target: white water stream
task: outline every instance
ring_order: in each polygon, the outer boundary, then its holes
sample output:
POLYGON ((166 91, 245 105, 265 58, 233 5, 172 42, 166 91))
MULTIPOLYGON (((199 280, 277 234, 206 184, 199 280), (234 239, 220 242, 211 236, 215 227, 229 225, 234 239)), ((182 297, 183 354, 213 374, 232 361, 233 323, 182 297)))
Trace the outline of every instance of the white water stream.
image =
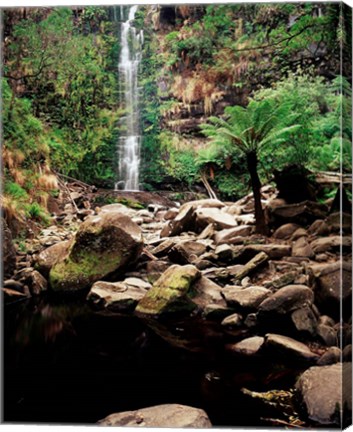
POLYGON ((141 142, 140 129, 139 97, 138 78, 138 71, 141 58, 143 39, 143 31, 138 31, 132 26, 138 6, 131 6, 127 9, 121 6, 120 12, 121 20, 121 29, 120 40, 121 48, 118 67, 119 67, 120 84, 124 95, 124 101, 126 113, 122 123, 122 133, 119 140, 118 147, 119 164, 118 169, 118 181, 115 185, 115 190, 139 190, 140 143, 141 142))

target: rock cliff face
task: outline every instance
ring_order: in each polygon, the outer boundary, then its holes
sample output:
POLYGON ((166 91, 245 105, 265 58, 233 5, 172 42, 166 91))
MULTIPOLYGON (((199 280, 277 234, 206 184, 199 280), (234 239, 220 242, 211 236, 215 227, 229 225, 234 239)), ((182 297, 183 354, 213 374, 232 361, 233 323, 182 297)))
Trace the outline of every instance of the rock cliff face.
MULTIPOLYGON (((294 70, 299 66, 305 70, 312 68, 320 75, 330 78, 339 73, 339 59, 330 48, 330 36, 326 35, 319 44, 309 41, 309 47, 300 42, 300 31, 296 32, 295 24, 305 15, 312 28, 316 25, 315 20, 319 17, 327 18, 329 33, 337 26, 338 9, 315 5, 309 12, 304 12, 301 6, 284 8, 273 5, 263 6, 248 5, 212 6, 197 5, 165 6, 146 7, 145 27, 154 29, 146 43, 156 43, 157 54, 163 58, 162 67, 158 70, 156 79, 160 103, 169 106, 162 110, 162 127, 181 134, 201 135, 198 126, 210 115, 221 115, 226 106, 238 104, 243 106, 252 92, 261 86, 270 84, 281 78, 288 68, 294 70), (285 51, 280 38, 271 41, 270 32, 283 29, 288 33, 284 33, 283 41, 288 47, 294 38, 298 43, 298 49, 289 49, 290 55, 285 51), (264 33, 267 43, 259 42, 264 33), (281 61, 277 61, 276 56, 281 56, 281 61), (268 18, 272 13, 273 19, 268 18), (229 30, 224 30, 227 25, 229 30)), ((314 28, 313 32, 320 31, 314 28)))
MULTIPOLYGON (((248 5, 213 5, 147 6, 141 9, 139 25, 144 28, 145 37, 141 77, 145 98, 142 102, 142 128, 144 133, 142 147, 142 180, 155 186, 168 184, 167 175, 184 184, 194 182, 197 175, 193 172, 191 160, 206 146, 207 141, 200 128, 201 124, 206 123, 210 116, 221 116, 227 106, 239 105, 244 106, 257 89, 269 87, 283 78, 291 71, 312 72, 330 81, 340 73, 340 60, 336 50, 339 9, 333 5, 314 5, 304 10, 302 5, 248 5), (190 164, 190 170, 177 174, 175 167, 184 166, 186 159, 190 164), (157 152, 160 156, 161 164, 153 162, 157 152)), ((226 176, 233 162, 229 158, 227 168, 217 167, 226 176)), ((349 74, 350 62, 348 58, 344 60, 344 68, 349 74)), ((242 161, 233 161, 241 175, 242 161)))

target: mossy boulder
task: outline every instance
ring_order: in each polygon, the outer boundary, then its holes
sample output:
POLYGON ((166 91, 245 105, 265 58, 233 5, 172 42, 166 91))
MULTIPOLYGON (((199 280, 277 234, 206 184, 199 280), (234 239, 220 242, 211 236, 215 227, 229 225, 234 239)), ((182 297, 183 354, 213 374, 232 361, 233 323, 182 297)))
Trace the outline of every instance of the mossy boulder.
POLYGON ((72 292, 89 288, 96 281, 106 279, 115 274, 121 272, 123 268, 132 263, 139 257, 143 247, 143 241, 140 228, 127 216, 119 212, 110 212, 87 218, 81 225, 66 255, 56 262, 50 271, 49 280, 51 288, 55 291, 72 292))
POLYGON ((196 293, 193 289, 194 282, 200 278, 201 274, 199 270, 194 265, 184 265, 186 266, 173 265, 166 270, 142 299, 139 303, 136 309, 136 313, 149 316, 163 316, 173 314, 190 314, 197 306, 192 299, 196 293))

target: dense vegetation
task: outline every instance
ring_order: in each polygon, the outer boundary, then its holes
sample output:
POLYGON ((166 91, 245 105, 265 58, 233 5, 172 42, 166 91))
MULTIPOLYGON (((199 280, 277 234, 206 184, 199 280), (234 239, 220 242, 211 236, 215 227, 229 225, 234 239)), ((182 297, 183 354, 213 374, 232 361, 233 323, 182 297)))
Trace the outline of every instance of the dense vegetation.
MULTIPOLYGON (((222 198, 234 199, 249 191, 251 182, 255 193, 261 182, 269 180, 273 170, 294 162, 313 170, 336 171, 340 169, 342 149, 344 171, 351 171, 351 87, 345 76, 350 76, 350 13, 338 4, 247 4, 139 7, 134 26, 144 29, 145 38, 140 75, 142 147, 141 179, 145 189, 199 190, 205 178, 222 198), (249 164, 249 149, 256 149, 256 177, 249 164), (271 113, 282 112, 276 125, 272 124, 271 113), (343 46, 343 64, 341 69, 340 54, 343 46)), ((98 186, 113 187, 117 165, 116 146, 123 109, 119 92, 117 61, 119 53, 119 28, 114 8, 88 6, 81 8, 20 8, 4 10, 4 71, 2 83, 4 140, 3 203, 6 212, 17 217, 45 221, 47 203, 58 187, 56 173, 68 175, 98 186)))

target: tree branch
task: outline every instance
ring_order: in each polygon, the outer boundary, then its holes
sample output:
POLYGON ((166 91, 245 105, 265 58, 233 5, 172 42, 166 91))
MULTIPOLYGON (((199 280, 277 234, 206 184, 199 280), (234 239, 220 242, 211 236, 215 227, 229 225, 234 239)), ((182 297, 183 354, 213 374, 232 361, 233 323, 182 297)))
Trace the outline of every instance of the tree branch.
POLYGON ((35 78, 39 76, 46 67, 50 66, 50 63, 45 63, 45 62, 48 58, 44 55, 44 53, 40 61, 39 67, 37 71, 37 72, 30 74, 23 75, 19 77, 11 76, 13 75, 4 74, 3 77, 17 81, 19 81, 23 79, 31 78, 35 78))

